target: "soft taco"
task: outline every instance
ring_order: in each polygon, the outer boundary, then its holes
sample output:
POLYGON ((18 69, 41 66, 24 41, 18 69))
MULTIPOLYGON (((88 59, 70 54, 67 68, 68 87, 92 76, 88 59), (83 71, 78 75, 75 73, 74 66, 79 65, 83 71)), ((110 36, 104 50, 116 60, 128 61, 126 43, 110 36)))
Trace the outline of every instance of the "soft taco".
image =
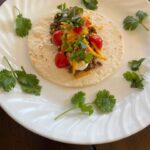
POLYGON ((40 19, 37 24, 34 25, 32 30, 29 35, 28 40, 29 55, 33 65, 36 69, 43 77, 52 82, 63 86, 70 87, 82 87, 95 84, 101 81, 106 78, 114 72, 119 66, 121 62, 123 55, 123 43, 122 36, 120 32, 116 26, 107 18, 98 12, 86 11, 76 6, 68 8, 67 9, 65 5, 61 5, 57 8, 60 10, 56 14, 52 13, 47 16, 40 19))

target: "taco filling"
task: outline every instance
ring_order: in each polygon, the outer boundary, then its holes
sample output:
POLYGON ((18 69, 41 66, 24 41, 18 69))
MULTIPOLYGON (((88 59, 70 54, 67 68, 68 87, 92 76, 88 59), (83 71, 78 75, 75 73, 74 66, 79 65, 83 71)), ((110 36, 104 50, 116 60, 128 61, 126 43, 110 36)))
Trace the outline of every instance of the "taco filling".
POLYGON ((91 70, 101 66, 103 65, 102 63, 102 59, 103 61, 107 59, 103 54, 103 39, 97 33, 97 28, 92 22, 89 15, 84 15, 83 9, 76 6, 74 7, 67 8, 65 4, 63 4, 58 6, 59 11, 54 17, 54 19, 50 26, 51 42, 55 45, 57 46, 57 51, 58 51, 55 57, 55 65, 59 68, 64 68, 68 69, 68 72, 72 74, 76 77, 80 74, 81 76, 90 73, 91 70))

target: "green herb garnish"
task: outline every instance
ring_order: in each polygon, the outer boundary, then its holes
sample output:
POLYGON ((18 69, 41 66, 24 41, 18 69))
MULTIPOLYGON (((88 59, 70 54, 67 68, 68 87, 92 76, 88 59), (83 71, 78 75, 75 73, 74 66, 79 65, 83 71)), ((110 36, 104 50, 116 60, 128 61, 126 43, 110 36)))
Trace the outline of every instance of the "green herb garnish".
POLYGON ((58 16, 58 13, 60 17, 57 17, 56 21, 61 22, 65 22, 69 24, 73 27, 78 27, 83 25, 84 23, 84 21, 81 17, 81 16, 83 13, 83 8, 81 8, 77 6, 72 7, 68 8, 67 8, 65 3, 63 4, 62 4, 57 7, 61 12, 57 13, 58 16))
POLYGON ((85 43, 83 41, 85 37, 83 36, 82 36, 78 37, 78 39, 73 43, 72 44, 72 48, 74 49, 78 49, 76 51, 72 51, 70 58, 70 62, 71 61, 75 60, 79 62, 80 61, 84 61, 88 63, 90 63, 93 59, 93 54, 90 52, 88 52, 85 50, 87 47, 85 43))
POLYGON ((65 3, 58 5, 57 8, 62 11, 65 11, 67 7, 66 8, 66 3, 65 3))
POLYGON ((90 63, 92 61, 93 57, 92 53, 90 52, 86 52, 85 50, 79 49, 81 50, 74 51, 71 53, 70 60, 71 61, 75 60, 79 62, 80 61, 84 61, 88 63, 90 63))
POLYGON ((123 24, 125 30, 129 30, 132 31, 136 29, 139 25, 142 25, 148 32, 149 30, 143 23, 143 22, 148 16, 149 15, 145 12, 140 10, 136 12, 136 17, 132 16, 128 16, 124 19, 123 24))
POLYGON ((83 0, 83 2, 86 8, 92 10, 98 9, 97 8, 98 1, 96 0, 83 0))
POLYGON ((56 120, 63 116, 67 113, 75 109, 80 109, 81 112, 86 113, 89 115, 93 114, 94 110, 94 105, 97 109, 98 108, 99 111, 103 113, 108 113, 112 112, 114 107, 116 103, 116 100, 114 96, 110 94, 110 92, 106 90, 103 90, 98 92, 96 97, 94 101, 91 103, 85 103, 85 93, 81 91, 75 94, 74 95, 71 99, 71 103, 73 104, 73 107, 65 111, 56 117, 55 120, 56 120))
POLYGON ((14 70, 13 68, 6 57, 4 57, 4 59, 8 65, 10 67, 11 71, 7 70, 6 69, 1 71, 0 74, 0 87, 1 87, 6 91, 8 92, 14 88, 16 84, 16 80, 20 85, 21 87, 23 92, 35 95, 40 95, 41 91, 41 86, 39 85, 39 81, 35 75, 31 74, 27 74, 24 69, 25 68, 21 67, 21 70, 14 70))
POLYGON ((15 29, 17 36, 22 37, 24 37, 28 35, 29 31, 32 27, 32 24, 30 19, 23 17, 23 16, 20 12, 18 8, 14 7, 18 10, 19 13, 16 18, 16 29, 15 29))
POLYGON ((9 71, 5 69, 1 71, 0 72, 0 88, 1 86, 4 90, 4 91, 8 92, 12 90, 15 86, 16 85, 16 81, 11 71, 9 71))
POLYGON ((139 73, 133 72, 128 71, 123 74, 123 75, 126 80, 130 82, 131 82, 131 88, 133 88, 144 89, 144 85, 143 83, 144 79, 143 76, 138 74, 139 73))
POLYGON ((85 56, 84 60, 85 62, 90 63, 93 59, 93 54, 90 52, 85 52, 85 56))
POLYGON ((83 14, 83 8, 77 7, 79 6, 75 6, 71 8, 68 15, 70 19, 71 18, 77 16, 79 16, 83 14))
POLYGON ((123 74, 123 76, 127 81, 131 82, 131 88, 145 89, 144 88, 144 78, 142 74, 140 74, 139 70, 141 65, 145 59, 146 58, 142 58, 138 60, 133 60, 128 62, 128 64, 130 68, 132 71, 128 71, 123 74))
POLYGON ((17 76, 17 80, 21 87, 24 92, 27 93, 36 95, 40 95, 41 90, 41 86, 39 86, 39 81, 35 75, 31 74, 27 74, 23 68, 22 70, 16 71, 15 72, 17 76))
POLYGON ((73 107, 65 111, 56 117, 55 116, 55 120, 56 120, 63 116, 67 113, 73 110, 78 108, 78 110, 79 108, 81 112, 88 113, 90 116, 93 112, 93 108, 92 105, 88 104, 85 103, 85 93, 81 91, 80 91, 75 94, 74 95, 71 99, 71 103, 73 104, 73 107))
POLYGON ((142 25, 143 20, 147 18, 148 16, 149 15, 145 12, 141 10, 140 10, 136 12, 136 16, 139 20, 139 24, 140 22, 142 25))
POLYGON ((145 59, 146 58, 142 58, 138 60, 133 60, 128 62, 128 64, 130 68, 132 71, 136 71, 139 70, 139 69, 141 65, 145 59))
POLYGON ((116 102, 116 100, 114 96, 110 94, 110 92, 106 90, 102 90, 104 91, 99 91, 97 94, 96 98, 94 102, 96 106, 99 110, 100 111, 104 113, 107 113, 112 112, 116 102))

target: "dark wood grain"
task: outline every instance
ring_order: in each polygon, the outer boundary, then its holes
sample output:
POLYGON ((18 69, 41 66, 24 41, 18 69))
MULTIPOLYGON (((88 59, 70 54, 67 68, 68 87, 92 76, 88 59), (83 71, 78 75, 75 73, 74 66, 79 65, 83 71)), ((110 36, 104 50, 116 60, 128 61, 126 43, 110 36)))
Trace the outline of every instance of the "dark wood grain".
MULTIPOLYGON (((42 137, 31 132, 21 126, 14 121, 0 108, 0 150, 91 150, 91 146, 85 146, 75 145, 65 144, 46 139, 47 138, 42 137)), ((96 145, 97 150, 150 150, 150 126, 148 127, 142 131, 126 139, 111 143, 108 144, 96 145)), ((1 5, 4 0, 0 0, 1 5)))

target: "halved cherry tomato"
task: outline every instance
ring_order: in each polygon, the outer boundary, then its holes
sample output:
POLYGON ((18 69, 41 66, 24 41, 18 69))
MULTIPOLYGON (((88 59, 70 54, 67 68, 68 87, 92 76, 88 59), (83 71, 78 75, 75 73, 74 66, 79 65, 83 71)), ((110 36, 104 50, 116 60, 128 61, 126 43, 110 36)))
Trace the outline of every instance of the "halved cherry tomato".
POLYGON ((101 49, 103 45, 103 41, 101 37, 97 35, 91 35, 89 38, 89 42, 94 43, 92 44, 96 44, 94 45, 99 49, 101 49))
POLYGON ((79 34, 82 32, 83 28, 81 27, 76 27, 72 30, 76 33, 79 34))
POLYGON ((87 27, 89 27, 92 23, 88 20, 86 20, 84 25, 87 27))
POLYGON ((53 33, 55 34, 52 35, 52 39, 53 43, 57 46, 60 46, 62 42, 62 38, 63 32, 62 30, 59 30, 53 33))
POLYGON ((69 66, 69 62, 67 56, 64 56, 66 55, 62 52, 58 52, 55 57, 55 63, 58 68, 64 68, 68 66, 69 66))

